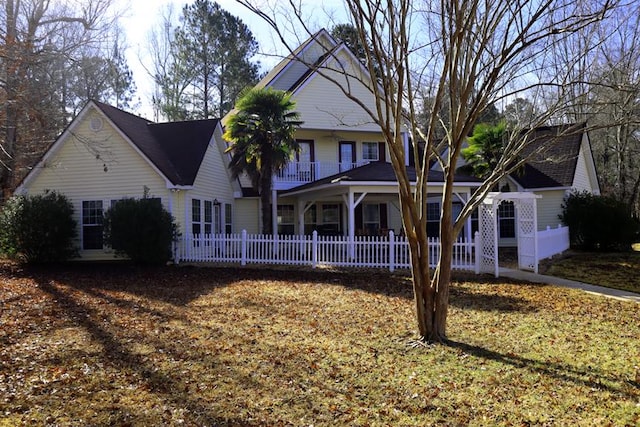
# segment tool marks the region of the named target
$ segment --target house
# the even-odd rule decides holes
[[[378,234],[390,229],[401,232],[401,224],[396,182],[380,132],[372,121],[359,106],[348,98],[332,79],[347,87],[362,100],[373,106],[373,95],[361,81],[368,81],[360,62],[344,44],[336,42],[324,29],[311,37],[267,74],[257,86],[290,91],[304,123],[295,135],[303,148],[301,152],[282,173],[275,177],[274,190],[277,206],[273,216],[279,233],[307,234],[316,229],[320,234]],[[524,171],[506,178],[500,187],[507,192],[533,192],[541,196],[538,202],[537,213],[539,230],[557,226],[564,196],[573,189],[600,193],[587,132],[582,129],[561,126],[537,129],[532,137],[531,151],[549,145],[528,162]],[[428,229],[430,236],[437,236],[443,180],[442,174],[434,167],[429,176]],[[499,236],[501,245],[515,245],[516,210],[513,203],[505,202],[499,206]],[[458,213],[480,183],[479,179],[460,172],[456,177],[454,215]],[[242,197],[236,199],[236,212],[256,212],[259,207],[259,202],[247,179],[239,179]],[[236,218],[236,227],[254,232],[260,231],[259,217],[248,215]],[[462,234],[469,239],[477,228],[477,217],[470,218]],[[406,164],[410,176],[416,176],[408,158]],[[409,136],[404,134],[405,152],[409,152]],[[222,119],[223,125],[229,116]]]
[[[80,230],[78,245],[82,259],[105,259],[114,256],[101,240],[102,214],[115,201],[124,197],[140,197],[144,194],[159,198],[175,218],[183,236],[260,231],[260,199],[245,176],[232,180],[227,167],[229,159],[221,131],[227,119],[155,123],[96,101],[90,101],[22,182],[16,192],[36,194],[48,189],[64,193],[73,201]],[[345,81],[362,102],[374,102],[366,84],[366,71],[346,45],[335,41],[324,29],[310,38],[266,75],[258,86],[290,91],[304,124],[295,134],[302,149],[286,168],[274,178],[273,198],[274,224],[279,234],[309,234],[314,230],[322,235],[367,236],[384,235],[390,230],[401,235],[402,228],[397,184],[380,131],[359,105],[345,96],[341,89],[326,78]],[[576,132],[545,152],[548,157],[534,157],[522,173],[507,177],[501,185],[504,191],[531,192],[541,196],[538,202],[538,229],[557,225],[563,196],[573,188],[599,192],[587,132]],[[428,232],[432,237],[438,234],[443,175],[435,168],[429,172]],[[501,243],[515,243],[517,208],[503,202],[498,217]],[[475,177],[461,173],[456,175],[454,215],[458,213],[481,182]],[[478,226],[477,217],[468,220],[462,235],[470,240]],[[539,140],[544,141],[560,128],[540,129]],[[408,159],[406,166],[411,177],[416,175]],[[404,133],[405,150],[409,152],[409,137]]]
[[[79,230],[77,243],[82,260],[113,259],[113,252],[104,246],[102,239],[102,214],[117,200],[130,197],[139,198],[146,194],[150,197],[158,198],[174,217],[182,233],[218,232],[229,231],[234,201],[233,190],[220,145],[222,130],[219,120],[204,120],[168,123],[155,123],[97,101],[90,101],[60,136],[16,189],[16,193],[38,194],[48,190],[54,190],[64,194],[72,201]]]

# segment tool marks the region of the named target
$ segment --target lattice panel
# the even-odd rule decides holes
[[[535,241],[536,237],[535,202],[532,200],[518,200],[516,204],[518,212],[518,216],[517,220],[518,226],[518,249],[519,269],[534,270],[536,264]]]
[[[496,211],[492,205],[484,204],[479,207],[479,228],[481,240],[480,269],[482,272],[493,273],[497,264],[496,237],[496,228],[497,224],[496,217]]]

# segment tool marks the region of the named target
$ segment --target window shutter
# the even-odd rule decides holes
[[[386,162],[386,158],[385,143],[383,142],[378,142],[378,160],[381,162]]]
[[[381,203],[379,204],[380,214],[380,228],[385,229],[389,228],[388,227],[387,208],[387,204],[385,203]]]

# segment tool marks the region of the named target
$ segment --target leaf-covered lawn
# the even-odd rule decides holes
[[[545,274],[561,277],[601,286],[640,293],[640,246],[637,251],[618,253],[589,252],[571,251],[561,257],[554,259],[545,262]]]
[[[498,282],[477,275],[461,279],[452,289],[449,330],[450,344],[426,347],[411,345],[415,337],[410,283],[405,276],[369,271],[351,272],[188,267],[151,270],[109,265],[76,265],[54,269],[22,270],[9,263],[0,266],[0,425],[245,425],[452,425],[591,425],[634,426],[640,423],[640,308],[637,303],[624,302],[548,286]]]

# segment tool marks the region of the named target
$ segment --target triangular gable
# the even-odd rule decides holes
[[[380,128],[362,106],[347,96],[338,84],[342,85],[361,102],[373,109],[375,105],[374,94],[368,84],[372,84],[368,71],[353,53],[344,44],[340,44],[331,51],[326,53],[318,64],[298,81],[292,89],[293,98],[296,102],[296,108],[304,122],[303,128],[324,129],[343,129],[378,132]]]
[[[189,122],[163,123],[157,124],[148,120],[100,102],[91,100],[81,111],[54,143],[38,163],[25,178],[19,186],[17,191],[28,185],[38,174],[44,164],[57,153],[64,143],[73,133],[75,128],[86,119],[90,111],[94,111],[115,130],[130,147],[166,182],[167,188],[188,188],[192,186],[201,164],[206,151],[213,138],[214,129],[219,126],[219,120],[205,120]]]

